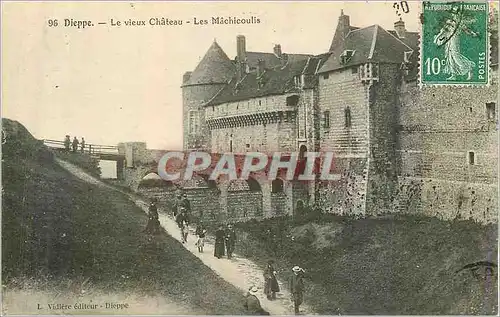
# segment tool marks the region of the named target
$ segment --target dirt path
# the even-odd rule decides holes
[[[235,286],[246,292],[250,286],[254,285],[259,288],[259,292],[258,296],[264,309],[268,311],[273,315],[293,315],[293,304],[290,298],[290,294],[285,288],[284,281],[278,278],[281,290],[277,295],[277,299],[273,301],[268,300],[263,293],[263,287],[264,283],[263,272],[255,263],[242,257],[235,253],[232,259],[223,258],[219,259],[213,256],[214,250],[214,246],[213,239],[208,238],[205,243],[204,252],[199,253],[195,244],[194,228],[190,228],[190,232],[187,243],[183,244],[185,248],[197,257],[217,274]],[[106,184],[82,171],[81,169],[65,161],[57,160],[60,165],[74,175],[87,182],[119,191],[118,189]],[[160,210],[159,220],[161,225],[166,231],[170,235],[176,240],[181,241],[180,231],[175,222],[166,212]],[[128,193],[126,193],[144,212],[148,213],[148,204],[143,200]],[[311,310],[306,304],[302,304],[300,308],[301,314],[314,315]]]

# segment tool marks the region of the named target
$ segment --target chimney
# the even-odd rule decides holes
[[[274,53],[277,57],[281,58],[282,53],[281,46],[280,44],[276,44],[274,47]]]
[[[258,62],[257,73],[257,77],[259,77],[264,73],[265,69],[265,61],[261,59],[259,59]]]
[[[281,66],[283,67],[287,65],[288,61],[288,54],[284,53],[282,53],[281,58]]]
[[[348,15],[344,15],[343,9],[342,11],[341,9],[341,14],[339,17],[337,28],[337,32],[335,33],[340,32],[344,40],[350,30],[350,18]]]
[[[405,30],[405,25],[404,21],[400,18],[400,20],[395,22],[394,24],[394,28],[399,38],[405,38],[406,28]]]
[[[238,35],[236,39],[237,43],[237,54],[238,60],[241,64],[241,62],[245,62],[246,58],[246,43],[245,36],[241,35]]]

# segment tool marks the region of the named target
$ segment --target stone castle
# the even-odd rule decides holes
[[[422,214],[443,219],[471,219],[484,223],[495,222],[497,218],[497,181],[498,151],[496,102],[498,69],[497,34],[491,36],[491,85],[486,87],[418,87],[419,33],[407,31],[402,19],[394,23],[394,30],[386,30],[378,25],[359,28],[351,25],[350,17],[342,12],[333,35],[329,51],[318,55],[289,54],[276,44],[272,53],[249,51],[244,35],[236,36],[237,56],[231,60],[215,41],[194,70],[184,74],[182,87],[184,150],[243,153],[251,151],[268,152],[279,151],[300,153],[334,151],[336,172],[342,181],[304,184],[292,181],[236,181],[223,185],[206,185],[213,195],[201,199],[201,207],[207,209],[211,203],[228,219],[268,216],[294,212],[299,205],[318,205],[326,212],[365,216],[390,213]]]

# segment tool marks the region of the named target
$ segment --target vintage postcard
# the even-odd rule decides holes
[[[168,2],[2,1],[2,231],[2,315],[494,315],[498,314],[498,2],[424,1]]]

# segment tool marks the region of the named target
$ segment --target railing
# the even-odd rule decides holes
[[[91,155],[110,154],[115,154],[115,155],[119,154],[117,146],[102,145],[96,144],[85,144],[83,148],[80,143],[78,145],[76,153],[87,153]],[[63,141],[56,140],[44,139],[44,144],[50,148],[65,149],[65,142]],[[72,143],[70,141],[69,151],[73,151]]]

